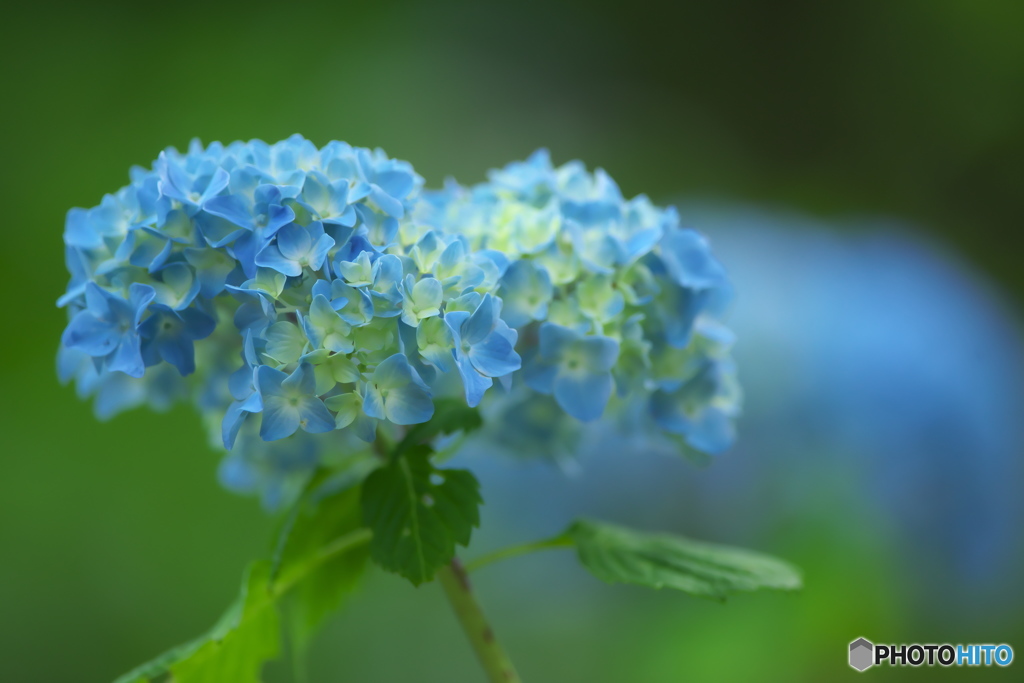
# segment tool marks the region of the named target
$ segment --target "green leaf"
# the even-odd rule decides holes
[[[473,528],[479,525],[479,506],[482,502],[479,492],[479,483],[471,472],[464,470],[435,468],[429,460],[432,450],[426,445],[410,446],[403,455],[370,474],[363,485],[362,500],[364,522],[374,533],[369,547],[373,558],[381,567],[407,577],[415,586],[432,579],[437,568],[450,562],[454,556],[456,544],[468,546]]]
[[[417,445],[426,443],[438,436],[444,434],[452,434],[460,431],[467,433],[474,431],[482,425],[482,419],[477,409],[468,407],[462,400],[448,398],[435,400],[433,417],[427,422],[413,426],[395,449],[392,457],[397,458],[410,449]]]
[[[225,621],[218,625],[207,640],[187,658],[171,666],[171,672],[176,683],[219,683],[226,681],[241,683],[259,683],[262,664],[278,656],[280,644],[278,615],[268,581],[270,570],[269,563],[261,561],[251,564],[239,601],[240,607]]]
[[[320,467],[312,472],[289,511],[276,526],[271,558],[272,565],[270,583],[275,584],[286,558],[292,565],[302,553],[296,552],[304,546],[309,547],[311,542],[302,540],[301,530],[298,541],[292,541],[292,534],[299,519],[304,519],[306,527],[320,525],[316,520],[322,503],[324,521],[320,527],[327,532],[321,540],[325,542],[332,541],[342,534],[330,535],[330,530],[337,527],[338,506],[344,509],[346,504],[335,497],[344,495],[351,489],[358,486],[377,465],[380,459],[368,452],[364,457],[351,457],[340,467]]]
[[[580,561],[594,575],[607,583],[630,583],[654,588],[669,587],[697,596],[721,600],[734,592],[764,589],[795,590],[801,588],[802,580],[798,570],[784,561],[749,550],[701,542],[668,534],[640,532],[614,525],[587,520],[574,522],[566,533],[576,546]]]
[[[264,663],[276,657],[279,651],[279,623],[268,581],[270,569],[268,561],[253,562],[247,570],[240,595],[212,629],[203,637],[175,648],[119,678],[115,683],[136,683],[150,681],[167,673],[171,674],[175,683],[218,683],[224,681],[243,683],[259,683],[261,670]]]
[[[351,487],[325,494],[322,489],[310,490],[283,529],[274,562],[260,561],[252,563],[246,573],[241,594],[213,628],[202,637],[173,649],[117,679],[116,683],[146,683],[169,674],[175,683],[258,683],[262,666],[280,652],[280,627],[279,608],[284,599],[289,599],[291,622],[304,642],[327,614],[332,611],[351,589],[365,566],[370,531],[360,526],[358,489]]]
[[[365,544],[334,555],[310,568],[312,560],[335,539],[346,536],[360,529],[362,524],[359,488],[349,487],[325,496],[319,495],[315,489],[299,501],[295,518],[280,546],[280,581],[284,584],[295,583],[287,598],[287,614],[295,643],[301,649],[307,646],[314,632],[331,613],[337,610],[344,601],[355,589],[365,570],[369,554]],[[293,578],[297,572],[302,574],[302,579],[296,582]]]
[[[173,648],[154,659],[136,668],[117,679],[114,683],[147,683],[167,673],[171,665],[186,658],[201,646],[205,639],[201,638]]]

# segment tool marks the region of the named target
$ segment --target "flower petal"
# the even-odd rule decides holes
[[[570,415],[584,422],[594,421],[601,416],[613,390],[613,380],[610,372],[597,374],[575,373],[560,373],[554,381],[553,389],[554,396],[560,407]]]
[[[275,395],[268,399],[265,394],[260,431],[260,437],[265,441],[272,441],[282,439],[292,435],[298,430],[301,420],[299,407],[291,404],[283,397]]]

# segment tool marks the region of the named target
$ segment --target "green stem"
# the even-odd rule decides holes
[[[336,555],[346,552],[369,542],[373,533],[367,528],[360,528],[341,536],[324,546],[319,551],[313,558],[290,573],[283,574],[271,587],[271,596],[279,597],[285,594],[299,582],[315,569]]]
[[[472,572],[494,562],[537,551],[569,547],[573,545],[572,539],[565,535],[561,535],[551,538],[529,542],[500,549],[477,558],[467,563],[466,572]]]
[[[441,568],[437,575],[440,582],[460,624],[485,671],[491,683],[520,683],[520,679],[507,655],[496,637],[472,592],[467,573],[457,558],[453,560],[450,564]]]

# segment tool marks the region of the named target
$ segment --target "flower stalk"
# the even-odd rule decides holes
[[[467,563],[465,569],[466,573],[471,573],[492,563],[529,553],[546,550],[573,547],[573,541],[566,533],[554,537],[507,547],[477,558]]]
[[[438,570],[437,576],[457,618],[491,683],[520,683],[520,679],[511,661],[493,631],[472,591],[468,575],[457,557],[449,564]]]

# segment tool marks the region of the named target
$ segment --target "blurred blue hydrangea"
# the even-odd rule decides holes
[[[710,227],[719,247],[737,267],[737,285],[748,299],[737,304],[730,321],[743,341],[736,354],[746,369],[744,386],[750,401],[743,428],[750,441],[737,452],[737,463],[724,486],[735,486],[740,478],[756,489],[768,477],[777,478],[782,500],[760,503],[781,515],[794,513],[808,502],[808,490],[833,477],[839,480],[835,495],[846,495],[901,545],[926,559],[937,581],[955,571],[962,577],[995,579],[1018,550],[1005,541],[1016,533],[1024,514],[1015,486],[1024,473],[1020,456],[1024,449],[1024,355],[1020,321],[991,286],[957,258],[898,221],[874,219],[829,226],[802,216],[751,209],[682,205],[683,215]],[[784,480],[774,470],[790,472]]]
[[[70,313],[57,361],[62,380],[74,379],[81,395],[93,396],[101,417],[144,403],[160,409],[190,396],[208,424],[212,440],[231,451],[220,472],[227,487],[262,493],[269,505],[285,499],[311,468],[363,451],[382,429],[391,433],[431,419],[438,396],[459,396],[514,431],[517,410],[501,408],[526,389],[553,397],[559,419],[584,422],[628,411],[641,429],[661,428],[691,449],[712,453],[728,448],[740,400],[728,351],[732,336],[716,320],[730,293],[724,271],[699,233],[681,227],[675,210],[657,208],[642,196],[626,201],[611,178],[574,162],[555,168],[544,150],[491,174],[489,181],[468,189],[451,182],[441,191],[422,191],[423,182],[408,163],[337,141],[321,149],[298,135],[278,143],[191,144],[186,154],[168,148],[149,169],[132,168],[131,184],[104,198],[97,208],[70,210],[65,231],[66,261],[72,279],[59,303]]]
[[[926,602],[979,613],[1020,593],[1018,577],[1024,558],[1015,539],[1024,520],[1024,505],[1017,490],[1024,474],[1024,420],[1024,344],[1019,317],[975,271],[901,223],[876,219],[834,224],[779,210],[715,204],[679,204],[680,216],[705,229],[732,270],[739,295],[728,320],[740,340],[734,354],[744,370],[743,440],[729,455],[704,472],[672,465],[673,451],[657,433],[628,436],[606,421],[592,425],[562,425],[549,406],[525,399],[514,409],[528,414],[532,430],[502,435],[513,453],[542,443],[558,449],[573,478],[542,464],[475,456],[496,449],[493,443],[478,443],[470,454],[485,486],[491,484],[490,513],[511,527],[505,541],[551,532],[583,512],[642,526],[673,527],[700,535],[736,538],[748,543],[781,536],[816,539],[822,552],[846,552],[849,537],[861,538],[910,575],[903,590]],[[699,392],[714,372],[694,374],[682,393]],[[656,508],[627,505],[637,494],[667,502]],[[663,418],[674,419],[670,401]],[[523,509],[524,496],[535,503]]]

